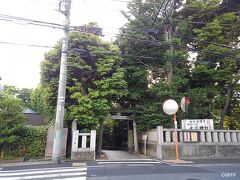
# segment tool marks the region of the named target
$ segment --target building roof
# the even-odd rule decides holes
[[[43,116],[36,112],[28,108],[25,108],[23,111],[23,113],[25,116],[27,120],[26,123],[26,125],[37,126],[45,125],[45,124]]]
[[[24,108],[23,113],[24,114],[40,114],[28,108]]]

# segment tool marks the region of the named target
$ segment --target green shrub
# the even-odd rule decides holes
[[[41,127],[26,127],[25,129],[24,136],[21,143],[21,155],[29,158],[32,157],[44,157],[45,149],[46,145],[47,133],[47,127],[43,126],[39,126]]]

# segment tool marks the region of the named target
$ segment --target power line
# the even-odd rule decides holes
[[[172,19],[173,21],[178,22],[185,22],[189,24],[203,24],[205,25],[211,23],[213,22],[208,22],[196,21],[182,20],[176,19]],[[240,26],[240,24],[238,23],[234,23],[230,24],[226,23],[221,23],[218,25],[225,26],[231,26],[229,27],[236,26]]]
[[[53,48],[55,47],[43,45],[31,44],[16,43],[12,42],[0,41],[0,44],[14,45],[19,46],[25,46],[32,47],[47,48]]]
[[[111,33],[107,33],[109,34],[113,34],[114,37],[122,37],[120,38],[131,40],[144,42],[151,43],[151,45],[156,46],[168,45],[170,44],[163,41],[161,41],[155,40],[157,41],[143,39],[141,38],[135,37],[137,36],[126,35]],[[211,54],[216,56],[223,57],[229,57],[238,60],[240,60],[240,59],[230,55],[222,54],[214,52],[212,52],[205,50],[201,50],[197,48],[190,48],[186,46],[172,45],[173,46],[177,49],[181,48],[185,48],[191,51],[195,51],[199,53]],[[14,45],[21,46],[37,47],[40,48],[54,48],[56,47],[44,45],[32,44],[16,43],[12,42],[0,41],[0,44]],[[126,54],[132,56],[139,58],[148,59],[159,59],[158,57],[146,56],[140,56],[138,55]]]
[[[194,40],[200,42],[208,44],[212,44],[213,45],[222,47],[227,48],[234,50],[236,50],[240,51],[240,49],[235,49],[231,46],[230,46],[223,44],[212,42],[204,40],[200,40],[200,39],[187,36],[183,36],[178,34],[175,35],[181,38],[185,38]]]
[[[2,14],[0,14],[0,18],[1,18],[0,20],[9,21],[14,22],[14,20],[17,21],[25,22],[25,23],[33,25],[45,26],[54,28],[58,28],[63,29],[63,25],[56,23],[42,21],[36,20],[25,18],[14,16]]]
[[[236,60],[240,60],[240,58],[236,58],[236,57],[223,54],[212,52],[204,50],[202,50],[195,48],[190,48],[186,46],[182,46],[170,44],[166,42],[162,41],[154,40],[156,41],[150,40],[148,40],[136,37],[137,36],[133,36],[118,34],[112,35],[115,37],[119,37],[125,39],[138,41],[151,43],[151,45],[156,46],[169,45],[170,47],[170,45],[177,49],[181,48],[185,48],[191,51],[195,51],[200,53],[201,52],[215,55],[223,57],[228,57],[232,58]],[[115,34],[113,33],[108,33],[111,34]]]

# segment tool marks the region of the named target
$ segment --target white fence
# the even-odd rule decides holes
[[[94,156],[94,160],[95,159],[95,155],[96,137],[96,130],[91,130],[91,132],[89,133],[79,133],[79,130],[74,130],[72,136],[72,153],[75,153],[80,152],[78,153],[85,152],[93,152]]]
[[[177,129],[178,138],[178,142],[183,143],[191,142],[208,143],[240,143],[240,131],[234,130],[187,130]],[[159,125],[157,129],[153,129],[145,133],[140,135],[139,140],[143,140],[143,135],[147,135],[147,141],[149,141],[158,142],[159,144],[164,143],[171,143],[175,142],[175,140],[174,129],[163,129],[163,127]]]

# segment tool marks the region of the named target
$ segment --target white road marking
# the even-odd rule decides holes
[[[4,171],[0,171],[0,180],[15,180],[26,179],[24,180],[31,179],[48,179],[48,178],[52,179],[56,179],[56,180],[60,178],[66,180],[66,179],[73,180],[86,180],[87,170],[87,168],[81,168],[69,167],[63,168],[65,167],[61,167],[59,168],[51,168],[31,169],[18,170]]]
[[[97,162],[97,164],[161,164],[161,162],[126,162],[121,161],[117,162]]]
[[[84,168],[80,169],[81,168],[75,169],[75,168],[73,169],[61,169],[49,170],[47,169],[43,171],[34,171],[22,172],[18,172],[16,171],[12,173],[8,173],[2,172],[0,173],[0,177],[7,176],[15,176],[20,175],[18,176],[24,175],[35,174],[50,173],[56,173],[54,172],[60,173],[65,172],[80,171],[86,171],[87,169],[88,168]]]
[[[240,165],[239,163],[229,163],[225,164],[168,164],[171,166],[184,166],[199,167],[209,167],[218,166],[216,167],[221,166],[233,166],[237,164],[239,164]]]
[[[22,172],[37,171],[43,171],[52,170],[67,169],[80,169],[79,167],[60,167],[56,168],[45,168],[31,169],[16,170],[1,171],[5,173],[6,171],[6,173],[15,172]],[[82,169],[84,168],[81,168],[81,170]]]
[[[11,179],[12,180],[29,179],[33,179],[42,178],[42,179],[47,178],[62,177],[69,176],[82,176],[88,174],[85,172],[81,172],[77,173],[72,173],[56,174],[51,174],[35,175],[29,176],[15,177],[11,177],[9,178],[9,177],[2,179],[1,177],[0,180],[7,180]]]
[[[119,162],[119,160],[124,161],[140,161],[138,160],[145,161],[155,161],[155,159],[117,159]],[[100,161],[111,161],[109,160],[96,160],[97,162]],[[113,159],[112,161],[114,161]]]
[[[130,164],[126,166],[135,167],[142,167],[140,166],[149,167],[153,167],[155,165],[145,164]]]
[[[52,179],[55,180],[86,180],[86,177],[73,177],[75,178],[71,178],[57,179]]]

